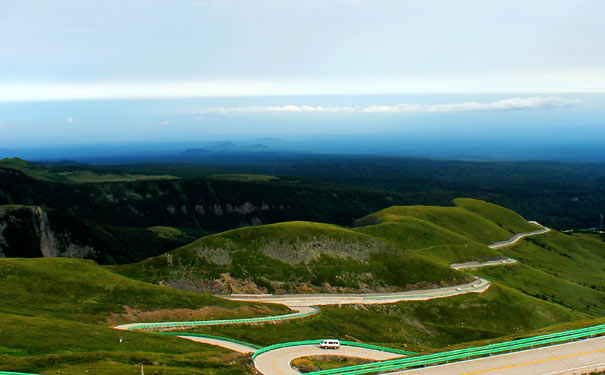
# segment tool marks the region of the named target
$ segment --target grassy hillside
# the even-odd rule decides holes
[[[142,333],[114,330],[110,326],[126,322],[228,318],[262,316],[286,313],[288,309],[282,306],[234,302],[207,295],[182,291],[129,279],[108,271],[91,261],[75,259],[51,258],[26,259],[6,258],[0,260],[0,337],[0,370],[73,375],[87,372],[114,375],[139,372],[141,363],[149,373],[169,375],[194,374],[214,375],[223,374],[249,374],[242,356],[220,349],[175,338]],[[123,337],[123,343],[119,343],[119,337]]]
[[[411,288],[418,285],[437,285],[462,281],[465,275],[418,255],[404,252],[389,242],[373,236],[332,225],[304,222],[288,222],[263,226],[243,228],[205,237],[163,256],[155,257],[137,264],[112,267],[115,271],[131,277],[156,283],[162,281],[175,286],[197,287],[200,291],[213,289],[220,293],[241,292],[273,292],[355,290],[387,290]]]
[[[78,375],[86,373],[109,375],[138,374],[143,364],[146,373],[167,375],[237,375],[252,374],[245,365],[246,360],[240,355],[217,347],[199,344],[173,337],[123,331],[117,331],[107,327],[59,319],[35,317],[0,313],[0,334],[2,338],[0,346],[0,370],[55,375]],[[123,337],[123,342],[119,343],[119,337]]]
[[[476,274],[491,280],[500,282],[521,291],[526,294],[537,298],[556,303],[574,310],[586,313],[596,317],[601,317],[605,316],[605,293],[601,291],[590,288],[526,265],[525,264],[498,267],[491,267],[472,271]]]
[[[383,223],[404,221],[411,217],[432,223],[450,231],[484,244],[488,244],[510,238],[513,233],[526,232],[539,229],[535,226],[528,223],[521,217],[513,212],[502,207],[485,202],[471,199],[454,199],[455,207],[421,206],[393,206],[367,216],[356,221],[353,225],[358,227]]]
[[[2,302],[0,312],[10,314],[67,319],[81,322],[111,324],[133,321],[155,320],[182,315],[188,317],[193,314],[187,310],[200,309],[199,318],[213,319],[217,318],[253,316],[282,313],[288,310],[280,306],[236,303],[211,296],[181,291],[129,279],[106,270],[91,261],[75,259],[51,258],[19,259],[15,258],[0,259],[0,294]],[[145,314],[152,310],[155,314]]]
[[[398,248],[410,254],[421,254],[447,266],[453,263],[475,260],[479,261],[502,257],[501,253],[466,237],[429,222],[411,217],[402,217],[396,221],[387,222],[355,228],[354,231],[371,235],[389,242]]]
[[[587,238],[580,238],[563,234],[558,232],[552,232],[541,236],[528,239],[516,246],[502,249],[502,253],[519,260],[524,264],[534,267],[552,275],[587,287],[605,292],[605,242]]]
[[[605,245],[597,241],[567,236],[556,232],[520,241],[517,245],[496,250],[488,247],[483,243],[510,238],[515,232],[536,230],[535,226],[510,210],[477,200],[456,199],[457,207],[392,207],[361,219],[358,227],[351,229],[330,225],[302,222],[294,222],[240,229],[206,237],[168,254],[136,264],[119,267],[115,271],[131,277],[156,283],[161,281],[180,288],[220,292],[259,292],[387,290],[434,286],[482,273],[489,279],[492,272],[495,280],[536,297],[545,299],[598,317],[605,307],[601,297],[603,286],[602,268]],[[453,271],[449,266],[453,263],[499,259],[510,257],[520,260],[523,266],[480,270]],[[555,298],[549,285],[560,285],[564,290]]]

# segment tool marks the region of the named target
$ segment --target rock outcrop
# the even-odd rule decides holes
[[[37,206],[0,206],[0,257],[55,257],[88,258],[95,255],[95,250],[90,246],[73,242],[71,233],[65,230],[58,232],[53,229],[46,212]]]

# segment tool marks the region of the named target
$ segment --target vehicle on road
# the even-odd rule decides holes
[[[338,349],[340,348],[340,344],[339,340],[333,339],[325,339],[327,340],[323,340],[320,344],[320,348],[325,349]]]

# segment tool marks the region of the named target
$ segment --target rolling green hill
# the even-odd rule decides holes
[[[510,238],[513,234],[521,232],[529,232],[540,228],[529,223],[516,213],[499,206],[472,199],[454,199],[455,207],[421,206],[393,206],[355,221],[354,226],[359,227],[383,223],[404,221],[410,217],[432,223],[448,230],[484,244],[488,244]]]
[[[277,224],[243,228],[208,236],[167,254],[149,259],[137,264],[118,266],[110,269],[125,275],[150,282],[164,282],[171,285],[218,293],[245,292],[273,292],[318,291],[387,290],[411,288],[420,283],[426,285],[461,282],[465,276],[447,266],[414,254],[403,252],[394,245],[380,238],[333,225],[304,222],[287,222]]]
[[[35,258],[31,259],[13,258],[0,259],[0,294],[2,301],[0,305],[0,312],[10,314],[66,319],[91,323],[114,324],[132,321],[156,320],[180,313],[172,310],[179,309],[184,314],[189,310],[206,309],[201,314],[211,319],[235,316],[256,316],[281,313],[288,310],[280,306],[247,304],[241,304],[211,296],[177,290],[129,279],[109,271],[88,260],[56,258]],[[154,311],[154,317],[144,313],[149,311]]]
[[[207,295],[182,291],[129,279],[106,270],[91,261],[76,259],[50,258],[23,259],[6,258],[0,260],[0,347],[0,370],[31,372],[49,374],[80,374],[86,372],[108,374],[136,373],[142,363],[150,373],[158,369],[163,374],[247,374],[247,370],[238,361],[240,357],[218,348],[188,342],[181,339],[114,330],[111,326],[126,322],[229,318],[274,315],[289,311],[284,306],[234,302]],[[119,344],[120,336],[125,340]]]
[[[163,281],[176,287],[208,284],[212,281],[226,285],[225,274],[229,277],[230,285],[252,287],[235,291],[253,292],[374,291],[434,286],[444,282],[451,283],[472,275],[484,277],[494,283],[489,291],[480,295],[464,296],[427,303],[441,306],[439,314],[429,318],[429,311],[415,310],[423,330],[440,332],[424,343],[420,338],[407,337],[410,345],[426,346],[455,345],[465,339],[483,339],[494,338],[512,332],[522,332],[571,321],[605,316],[605,294],[602,289],[603,279],[603,245],[597,241],[573,237],[556,232],[525,239],[513,246],[492,250],[487,244],[512,237],[515,233],[532,231],[538,228],[510,210],[477,200],[457,199],[454,207],[392,207],[360,219],[352,229],[331,225],[303,222],[294,222],[239,229],[206,237],[168,254],[139,263],[112,268],[115,272],[151,282]],[[519,260],[519,264],[455,271],[449,267],[453,263],[501,259],[509,256]],[[288,323],[298,327],[289,334],[287,328],[275,327],[274,337],[310,338],[320,323],[301,322]],[[247,334],[236,327],[207,328],[212,332],[233,333],[238,337],[262,344],[271,343],[272,334],[265,330]],[[325,335],[340,335],[354,329],[326,318],[325,314],[344,314],[343,310],[324,309],[320,319],[328,319]],[[359,339],[384,343],[386,335],[368,331]],[[386,322],[384,330],[409,331],[403,322],[397,328]],[[465,320],[465,328],[455,326],[457,320]],[[441,335],[451,330],[457,331],[446,338]],[[381,321],[378,313],[368,321]],[[400,303],[402,310],[411,304]]]
[[[176,287],[222,293],[238,292],[349,291],[396,290],[458,282],[482,272],[510,273],[510,278],[494,276],[496,280],[533,296],[546,296],[550,276],[566,284],[566,292],[550,300],[583,312],[599,314],[604,308],[602,267],[604,245],[596,241],[581,239],[553,232],[542,237],[528,238],[511,247],[492,249],[485,244],[512,237],[515,233],[532,231],[538,228],[510,210],[485,202],[469,199],[455,199],[456,207],[400,206],[391,207],[360,219],[352,229],[332,225],[303,222],[292,222],[239,229],[205,237],[170,253],[135,264],[112,268],[115,272],[154,283],[163,282]],[[508,256],[519,259],[524,264],[478,271],[454,271],[449,266],[453,263],[502,259]],[[513,272],[521,268],[524,280],[536,279],[535,287],[521,288],[519,275]],[[544,242],[542,248],[534,244]]]
[[[78,375],[86,373],[108,375],[139,374],[141,365],[145,366],[145,373],[169,375],[250,375],[240,355],[218,347],[203,345],[174,337],[154,335],[141,332],[119,331],[103,326],[61,319],[0,313],[0,334],[2,338],[0,345],[0,371],[13,371],[54,375]],[[121,336],[124,342],[119,342]]]
[[[427,207],[423,206],[401,207],[392,207],[358,220],[356,230],[382,238],[413,254],[420,255],[444,265],[472,261],[482,261],[507,257],[518,260],[521,264],[462,271],[467,274],[481,276],[514,288],[528,295],[553,302],[563,306],[595,316],[605,316],[605,243],[592,239],[575,237],[554,231],[540,236],[526,238],[515,245],[494,250],[484,245],[511,237],[513,233],[528,232],[538,228],[512,211],[489,203],[471,199],[455,199],[456,207]]]

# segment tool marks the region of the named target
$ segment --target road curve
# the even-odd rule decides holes
[[[456,270],[465,269],[474,269],[483,267],[492,266],[508,265],[517,263],[517,260],[511,258],[504,259],[482,262],[474,261],[462,263],[455,263],[450,265],[451,268]]]
[[[454,296],[469,293],[482,293],[490,287],[490,281],[481,278],[477,278],[472,282],[450,287],[446,287],[424,290],[417,290],[394,293],[376,293],[354,294],[310,294],[288,295],[237,295],[223,296],[223,298],[238,301],[273,303],[283,304],[292,308],[327,305],[366,304],[386,304],[407,301],[427,300]]]
[[[361,358],[378,361],[404,357],[402,355],[378,350],[342,345],[340,349],[334,350],[322,349],[317,345],[301,345],[276,349],[258,355],[254,360],[254,365],[258,372],[264,375],[299,375],[301,373],[291,367],[291,362],[296,358],[312,356],[336,356]]]
[[[309,306],[291,306],[289,307],[296,312],[288,314],[255,318],[249,318],[218,320],[194,321],[168,322],[146,323],[132,323],[115,326],[114,329],[121,330],[164,330],[187,329],[199,326],[225,325],[240,324],[252,324],[268,322],[282,321],[301,318],[317,313],[319,309]]]
[[[599,337],[580,341],[506,354],[497,355],[490,357],[412,370],[398,371],[390,374],[421,375],[473,375],[477,374],[500,375],[565,375],[590,373],[594,370],[605,370],[605,337]]]
[[[543,226],[537,222],[531,221],[530,223],[542,226],[542,228],[538,230],[530,232],[524,233],[520,233],[515,235],[508,240],[496,242],[487,246],[494,249],[510,246],[516,243],[520,240],[526,237],[538,235],[546,233],[550,231],[551,229],[547,227]]]

